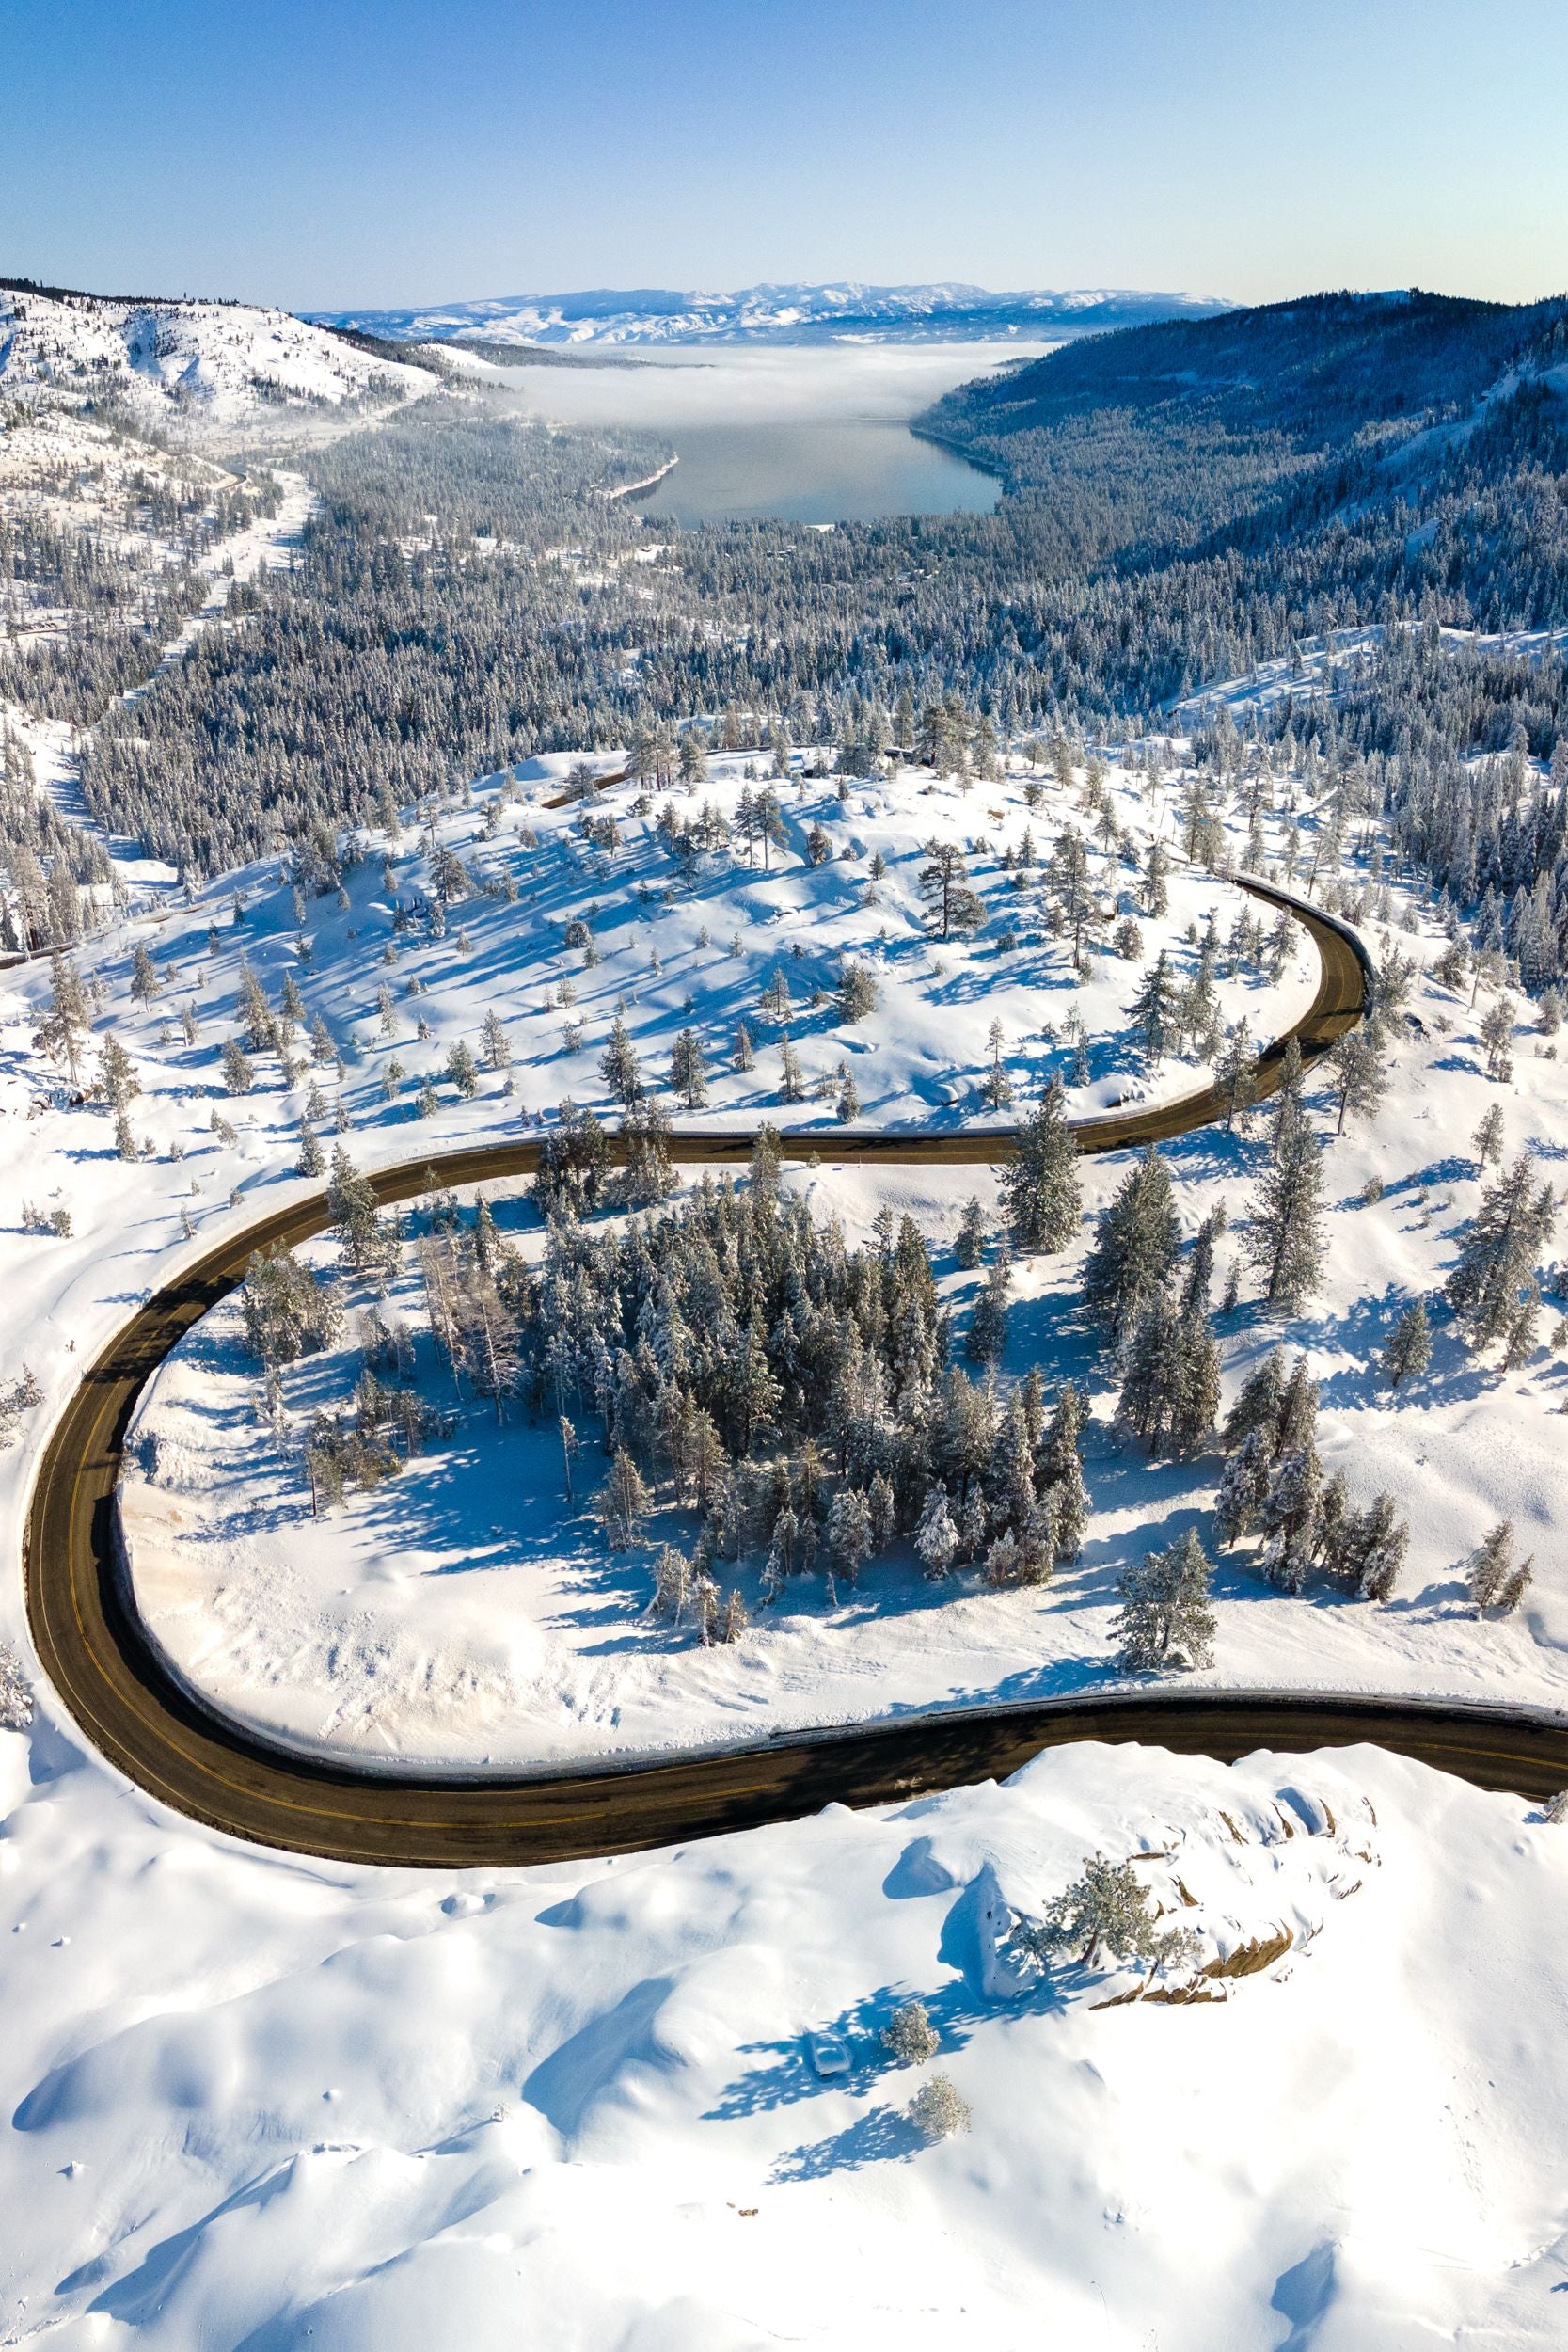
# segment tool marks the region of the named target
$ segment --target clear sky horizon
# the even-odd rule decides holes
[[[0,0],[0,272],[110,292],[227,295],[300,310],[381,307],[604,286],[734,287],[762,280],[972,281],[995,288],[1114,286],[1270,300],[1325,286],[1427,288],[1522,301],[1568,288],[1568,4],[1518,0],[1497,11],[1444,0],[1120,0],[1117,8],[1017,0],[775,1],[751,9],[724,0],[259,0],[225,9],[196,0]]]

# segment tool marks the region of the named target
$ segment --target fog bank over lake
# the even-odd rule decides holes
[[[771,517],[811,523],[991,509],[999,494],[996,482],[960,458],[911,434],[907,421],[953,387],[1049,348],[1046,344],[960,343],[639,352],[636,367],[508,369],[503,379],[531,413],[567,424],[636,428],[664,436],[679,453],[676,467],[639,501],[647,510],[687,526],[713,520]]]

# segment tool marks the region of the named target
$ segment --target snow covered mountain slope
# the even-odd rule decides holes
[[[0,2332],[12,2344],[112,2352],[414,2352],[449,2344],[470,2352],[758,2352],[783,2344],[873,2352],[1047,2344],[1091,2352],[1390,2352],[1459,2342],[1538,2352],[1561,2342],[1568,2121],[1562,2060],[1568,1835],[1539,1811],[1368,1749],[1237,1763],[1093,1746],[1046,1754],[1018,1777],[865,1815],[847,1811],[620,1862],[447,1874],[305,1865],[221,1839],[127,1793],[45,1723],[0,1736],[7,2028],[0,2053]],[[1197,1998],[1114,2002],[1144,1979],[1097,1955],[1014,1983],[990,1955],[1102,1853],[1200,1947],[1148,1984]],[[928,2138],[910,2109],[944,2078],[969,2113],[968,2130]],[[904,2064],[880,2037],[918,1999],[935,2049]]]
[[[539,344],[881,341],[971,341],[1017,334],[1035,338],[1124,326],[1169,317],[1205,317],[1229,307],[1222,301],[1190,294],[1114,290],[993,292],[965,283],[887,287],[848,282],[826,285],[762,284],[731,292],[655,289],[582,291],[553,295],[525,294],[399,310],[318,313],[324,324],[350,326],[400,340],[442,341],[462,337]]]
[[[42,400],[127,412],[137,425],[225,432],[277,422],[279,413],[395,401],[431,389],[427,373],[366,353],[328,330],[279,310],[225,302],[120,299],[33,288],[13,282],[0,288],[0,394],[30,405]]]

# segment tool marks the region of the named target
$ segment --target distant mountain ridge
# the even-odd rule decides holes
[[[1099,413],[1136,417],[1144,425],[1201,418],[1206,427],[1237,436],[1271,430],[1321,448],[1348,442],[1366,429],[1404,431],[1419,418],[1466,409],[1504,380],[1527,376],[1560,382],[1568,306],[1562,297],[1521,306],[1412,291],[1366,294],[1327,292],[1271,305],[1233,309],[1219,316],[1147,323],[1134,332],[1097,337],[955,389],[919,420],[922,429],[999,457],[1030,437]]]
[[[849,281],[832,284],[761,284],[731,292],[667,289],[597,290],[491,298],[407,309],[312,313],[318,324],[356,329],[395,341],[472,341],[549,346],[593,343],[816,343],[841,341],[895,342],[1047,339],[1179,318],[1208,318],[1231,307],[1222,300],[1185,294],[1111,290],[994,292],[964,282],[882,286]]]

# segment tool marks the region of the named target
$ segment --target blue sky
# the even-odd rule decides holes
[[[1568,287],[1568,1],[1302,0],[0,0],[0,271],[111,291],[226,294],[299,308],[385,305],[605,285],[732,286],[766,278],[968,279],[996,287],[1117,285],[1270,299],[1324,285],[1424,286],[1521,299]]]

